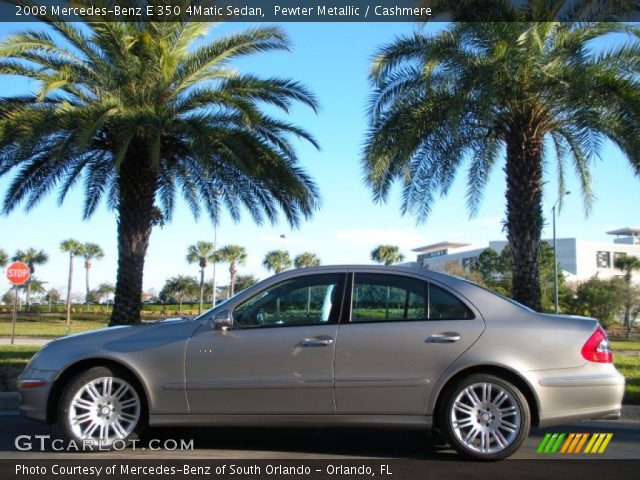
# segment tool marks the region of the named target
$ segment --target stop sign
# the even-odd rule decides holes
[[[6,271],[6,275],[8,279],[12,284],[17,285],[21,285],[25,283],[30,277],[30,271],[29,267],[26,263],[22,262],[12,262],[8,267]]]

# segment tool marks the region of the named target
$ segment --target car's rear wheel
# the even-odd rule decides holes
[[[440,413],[439,423],[450,445],[461,454],[467,457],[479,460],[498,460],[508,457],[519,448],[528,435],[530,426],[530,410],[526,399],[520,390],[510,382],[493,375],[473,374],[458,381],[446,392]]]
[[[139,437],[146,425],[146,412],[143,394],[134,378],[126,372],[114,368],[101,366],[88,369],[74,377],[63,391],[59,401],[58,418],[64,435],[78,444],[107,449],[124,447]]]

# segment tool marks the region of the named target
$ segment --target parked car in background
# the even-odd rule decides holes
[[[259,283],[196,318],[108,328],[51,341],[29,363],[19,381],[23,416],[47,422],[58,422],[67,438],[107,447],[135,439],[146,426],[230,425],[263,426],[413,425],[418,428],[437,427],[452,447],[465,456],[487,460],[504,458],[515,452],[525,439],[531,426],[547,426],[585,419],[619,417],[625,379],[615,370],[605,334],[596,319],[537,313],[470,282],[451,276],[418,268],[371,266],[328,266],[283,272]]]

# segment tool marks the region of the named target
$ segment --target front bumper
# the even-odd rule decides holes
[[[54,371],[30,369],[24,372],[22,376],[18,379],[18,383],[25,380],[41,380],[45,382],[43,386],[34,388],[18,389],[20,396],[20,405],[19,410],[24,417],[43,422],[49,422],[48,413],[48,403],[50,392],[58,372]]]

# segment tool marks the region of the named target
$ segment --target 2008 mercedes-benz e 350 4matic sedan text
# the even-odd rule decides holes
[[[401,267],[331,266],[288,271],[261,282],[198,317],[104,329],[51,341],[31,360],[19,380],[22,414],[30,418],[59,423],[69,440],[94,442],[102,447],[136,438],[146,425],[245,425],[334,426],[358,424],[436,426],[459,453],[484,460],[508,457],[521,445],[532,425],[545,426],[584,419],[618,418],[625,380],[614,368],[606,336],[596,319],[537,313],[465,280],[427,270]]]

